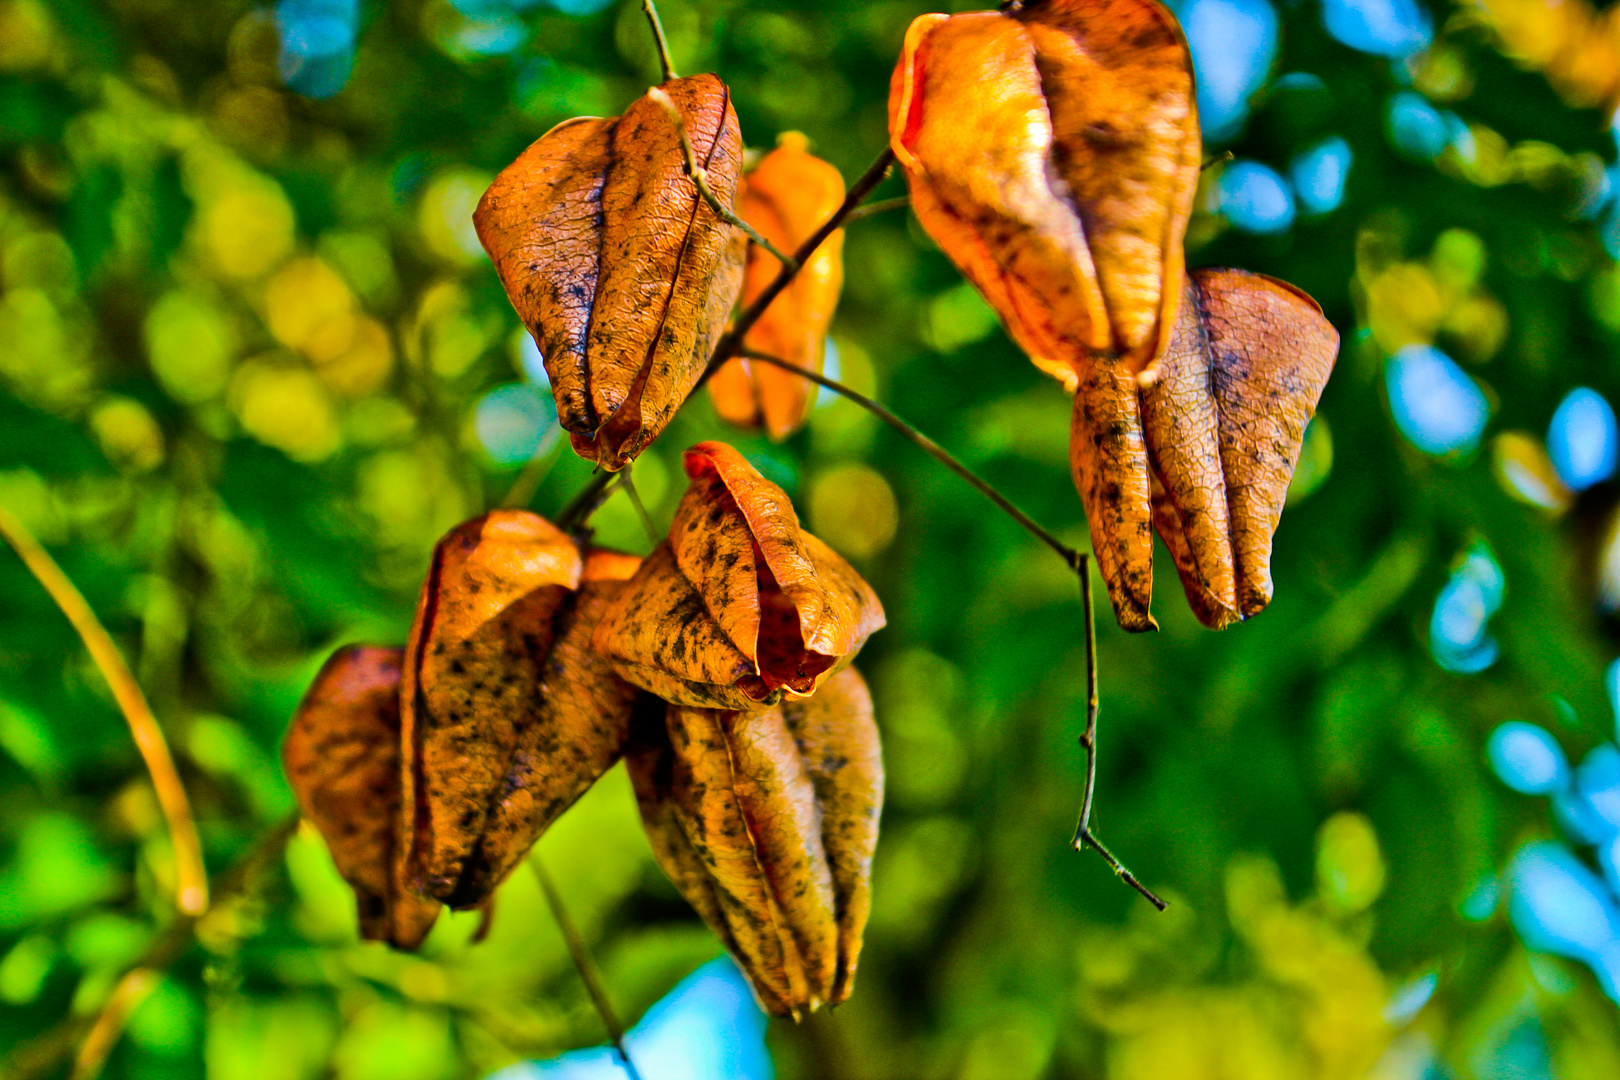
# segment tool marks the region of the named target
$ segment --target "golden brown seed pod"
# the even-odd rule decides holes
[[[729,711],[669,706],[664,717],[644,714],[627,761],[647,832],[660,865],[738,959],[767,1012],[796,1019],[826,1003],[841,1003],[851,991],[869,905],[871,856],[875,846],[884,777],[869,695],[852,667],[832,678],[812,697],[765,710]]]
[[[497,177],[475,211],[474,223],[515,308],[539,346],[554,391],[560,419],[578,454],[613,471],[632,461],[660,432],[700,378],[740,289],[745,237],[704,202],[686,171],[679,127],[664,105],[644,94],[618,118],[575,118],[544,134]],[[675,107],[716,198],[731,206],[742,162],[741,136],[726,86],[711,74],[671,80],[659,89]]]
[[[1120,625],[1128,630],[1151,629],[1152,531],[1157,531],[1175,560],[1190,605],[1202,623],[1216,630],[1258,613],[1271,600],[1270,558],[1273,540],[1308,423],[1334,365],[1339,337],[1309,296],[1285,283],[1239,270],[1211,269],[1189,274],[1173,340],[1146,387],[1122,372],[1099,371],[1081,381],[1076,397],[1070,456],[1091,529],[1093,547]]]
[[[794,252],[841,206],[846,190],[838,169],[807,152],[808,141],[797,132],[786,132],[738,186],[737,213],[782,252]],[[830,234],[800,268],[790,285],[769,305],[743,338],[743,346],[817,372],[822,371],[827,333],[841,292],[843,233],[841,229]],[[764,428],[773,440],[783,440],[802,425],[814,400],[816,387],[808,380],[770,365],[733,357],[720,367],[706,385],[718,415],[739,427]],[[778,275],[782,265],[763,248],[750,243],[740,304],[746,309]]]
[[[1190,55],[1174,17],[1155,0],[1026,0],[997,12],[921,16],[910,25],[892,82],[889,106],[891,145],[907,177],[917,219],[1000,315],[1010,334],[1039,367],[1073,389],[1089,368],[1104,364],[1139,373],[1163,351],[1173,324],[1183,270],[1182,244],[1200,169],[1200,147]]]
[[[456,527],[438,544],[421,596],[407,649],[402,682],[404,821],[409,825],[397,872],[407,888],[459,908],[477,905],[509,873],[541,832],[619,757],[627,734],[633,693],[589,646],[599,617],[637,561],[601,552],[584,559],[572,539],[527,510],[497,510]]]
[[[1141,394],[1147,447],[1183,534],[1179,544],[1190,556],[1177,561],[1190,602],[1203,623],[1215,628],[1260,612],[1272,598],[1270,562],[1273,542],[1304,437],[1337,356],[1339,336],[1311,297],[1287,283],[1241,270],[1207,269],[1191,274],[1174,344],[1164,359],[1161,379]],[[1206,434],[1196,454],[1188,454],[1176,424],[1192,412],[1215,415],[1219,473],[1210,466]],[[1166,538],[1173,553],[1179,545]]]
[[[886,620],[879,598],[848,563],[800,527],[795,511],[782,489],[764,478],[738,453],[724,443],[705,442],[688,450],[683,461],[691,483],[676,512],[667,540],[652,552],[602,618],[594,642],[626,680],[669,701],[702,708],[753,709],[776,702],[784,694],[806,697],[848,660]]]
[[[302,814],[325,838],[337,869],[356,894],[361,936],[368,940],[384,940],[404,949],[418,946],[435,921],[441,905],[397,888],[392,868],[400,834],[399,695],[403,649],[351,645],[335,652],[318,674],[298,707],[283,744],[283,764]]]

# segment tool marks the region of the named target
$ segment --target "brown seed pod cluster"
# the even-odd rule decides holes
[[[849,662],[886,619],[876,594],[849,564],[802,528],[788,496],[726,443],[701,442],[683,456],[689,485],[666,536],[645,559],[599,550],[527,510],[495,510],[452,529],[434,550],[406,648],[340,649],[314,681],[288,732],[284,758],[303,813],[327,839],[339,871],[356,891],[362,935],[411,949],[423,940],[441,907],[483,907],[547,827],[622,756],[658,863],[743,966],[766,1010],[795,1018],[850,995],[866,920],[884,777],[869,692]],[[1015,341],[1074,396],[1070,460],[1117,617],[1128,630],[1151,629],[1152,533],[1169,547],[1194,612],[1214,629],[1257,613],[1269,602],[1271,544],[1307,423],[1333,366],[1339,338],[1310,298],[1282,282],[1236,270],[1185,271],[1183,246],[1201,155],[1190,55],[1174,18],[1156,0],[1012,0],[996,12],[922,16],[911,24],[891,86],[889,134],[919,221],[996,310]],[[624,468],[657,437],[706,373],[720,417],[782,439],[804,423],[812,398],[805,377],[745,358],[750,352],[818,372],[842,282],[841,233],[833,230],[801,267],[778,258],[839,223],[843,178],[791,134],[747,172],[730,92],[717,77],[671,78],[614,118],[574,118],[542,136],[494,180],[474,222],[517,312],[537,341],[573,449],[608,472]],[[714,355],[734,306],[775,298],[739,322],[741,341]]]
[[[1332,368],[1339,338],[1310,297],[1283,283],[1233,269],[1185,273],[1182,245],[1199,172],[1200,144],[1189,51],[1175,19],[1157,0],[1023,0],[993,12],[919,16],[911,25],[891,83],[890,144],[906,175],[919,222],[985,297],[1032,361],[1074,393],[1070,462],[1090,527],[1093,550],[1120,625],[1133,632],[1157,627],[1150,611],[1154,531],[1170,549],[1197,618],[1216,630],[1260,611],[1269,601],[1272,539],[1308,422]]]
[[[362,935],[411,949],[421,943],[441,907],[484,906],[548,826],[626,752],[659,862],[738,957],[772,1013],[796,1016],[847,996],[859,952],[882,794],[882,770],[869,696],[848,661],[885,618],[875,594],[850,566],[800,527],[789,499],[728,445],[705,442],[686,456],[692,483],[666,541],[646,560],[590,547],[527,510],[496,510],[451,529],[434,551],[405,649],[340,649],[318,676],[296,714],[283,751],[303,813],[327,839],[339,870],[356,892]]]

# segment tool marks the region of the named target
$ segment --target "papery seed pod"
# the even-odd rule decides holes
[[[399,703],[402,649],[352,645],[336,651],[321,669],[298,707],[283,744],[283,765],[303,815],[325,838],[338,871],[356,894],[361,936],[368,940],[384,940],[402,948],[416,948],[432,926],[442,905],[396,888],[393,867],[400,834]]]
[[[573,540],[536,515],[520,510],[497,510],[459,526],[439,542],[421,597],[407,650],[402,684],[404,819],[410,826],[398,870],[407,887],[456,907],[473,906],[489,894],[545,827],[619,757],[628,727],[632,693],[588,647],[598,616],[635,563],[622,556],[600,556],[585,563]]]
[[[1152,559],[1150,521],[1174,557],[1190,605],[1204,625],[1217,629],[1262,611],[1271,598],[1270,558],[1273,541],[1305,432],[1337,355],[1338,335],[1309,296],[1283,282],[1238,270],[1199,270],[1187,278],[1175,334],[1150,384],[1140,388],[1126,375],[1101,373],[1080,382],[1070,452],[1090,525],[1094,550],[1121,626],[1131,631],[1151,628]]]
[[[616,119],[578,118],[562,123],[535,142],[496,178],[474,214],[474,223],[517,312],[537,342],[553,387],[561,422],[579,454],[613,471],[632,461],[661,431],[704,370],[740,289],[745,236],[716,215],[686,174],[678,125],[661,104],[645,94]],[[678,111],[710,186],[723,205],[731,205],[742,161],[741,136],[726,86],[711,74],[671,80],[660,88]]]
[[[905,172],[916,218],[996,310],[1012,336],[1037,365],[1072,389],[1089,368],[1105,363],[1139,373],[1163,350],[1171,331],[1183,272],[1183,241],[1199,172],[1201,152],[1190,55],[1174,17],[1155,0],[1024,0],[994,12],[920,16],[911,24],[893,77],[889,107],[891,145]]]
[[[1206,625],[1215,626],[1259,613],[1273,597],[1270,564],[1273,541],[1309,421],[1331,373],[1340,339],[1313,299],[1288,283],[1240,270],[1208,268],[1191,274],[1183,306],[1185,323],[1198,323],[1198,331],[1180,329],[1164,361],[1161,380],[1141,393],[1148,451],[1177,515],[1196,575],[1181,570],[1188,595],[1209,594],[1225,608],[1224,614],[1205,617],[1198,601],[1192,604]],[[1195,458],[1176,452],[1173,413],[1187,410],[1192,394],[1201,394],[1218,421],[1220,476],[1213,476],[1204,449]],[[1223,503],[1231,539],[1220,533]],[[1232,578],[1235,603],[1224,582]]]
[[[870,697],[857,671],[846,668],[808,699],[758,711],[728,711],[669,706],[661,724],[656,714],[645,716],[626,759],[648,835],[661,866],[738,959],[767,1012],[796,1019],[822,1005],[842,1002],[851,991],[869,904],[871,857],[876,844],[883,774]]]
[[[781,251],[794,252],[840,207],[846,193],[842,176],[835,167],[807,152],[808,140],[797,132],[788,132],[738,185],[738,214]],[[829,234],[800,268],[790,285],[772,302],[743,338],[743,347],[784,359],[811,371],[822,371],[827,332],[841,292],[843,229]],[[763,426],[773,440],[783,440],[805,422],[817,389],[809,380],[771,365],[734,357],[719,368],[707,384],[715,410],[726,421],[749,429]],[[746,309],[777,277],[782,265],[765,249],[750,243],[740,304]]]
[[[595,549],[586,554],[578,589],[566,598],[554,618],[554,643],[543,660],[528,715],[517,729],[505,776],[491,799],[487,818],[458,884],[458,903],[489,894],[524,857],[540,835],[621,757],[637,690],[618,677],[610,661],[592,648],[591,641],[600,617],[641,562],[638,557]]]
[[[1071,470],[1086,510],[1093,551],[1121,627],[1133,632],[1158,628],[1149,610],[1152,592],[1152,537],[1148,456],[1142,433],[1135,377],[1116,365],[1100,365],[1087,371],[1076,387],[1070,441]]]
[[[885,625],[884,609],[869,585],[839,556],[802,529],[787,495],[726,444],[706,441],[685,452],[684,464],[691,483],[677,510],[667,539],[651,553],[603,617],[593,642],[626,680],[669,701],[696,707],[751,709],[775,703],[783,693],[805,697],[855,654],[871,633]]]

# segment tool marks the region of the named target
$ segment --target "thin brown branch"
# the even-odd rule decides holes
[[[795,267],[784,265],[778,275],[738,316],[731,327],[716,345],[706,369],[696,385],[701,387],[726,360],[741,354],[743,338],[779,294],[787,288],[797,274],[797,266],[802,266],[825,240],[845,222],[849,216],[884,179],[895,161],[893,150],[887,146],[850,188],[840,206],[794,253]]]
[[[1072,569],[1079,569],[1085,556],[1059,539],[1017,507],[992,485],[975,474],[937,443],[882,405],[837,381],[781,358],[744,348],[739,354],[750,360],[769,364],[801,376],[837,393],[872,413],[981,493],[1028,532],[1060,555]]]
[[[129,1018],[158,984],[160,974],[148,968],[136,968],[125,973],[80,1044],[69,1080],[92,1080],[100,1074],[112,1050],[120,1038]]]
[[[651,29],[659,56],[663,77],[663,81],[667,82],[678,77],[674,68],[666,36],[654,0],[643,0],[642,7]]]
[[[599,468],[592,475],[588,483],[564,508],[558,515],[555,521],[556,526],[564,532],[572,532],[581,528],[612,492],[609,487],[616,474]]]
[[[649,541],[655,546],[661,541],[658,531],[632,480],[632,466],[628,466],[621,472],[618,486],[623,489],[641,522]]]
[[[0,532],[76,630],[113,695],[146,766],[169,831],[175,859],[177,907],[185,915],[198,916],[208,908],[208,882],[195,821],[166,739],[139,685],[111,637],[80,592],[19,519],[4,507],[0,507]]]
[[[846,224],[872,216],[893,210],[909,207],[911,201],[909,196],[900,196],[893,198],[879,201],[861,206],[851,211],[845,220]]]
[[[654,88],[647,93],[651,99],[662,107],[675,123],[682,148],[685,171],[704,200],[721,219],[744,232],[752,242],[767,251],[783,265],[796,271],[798,266],[794,259],[784,253],[743,219],[722,203],[710,186],[707,170],[698,163],[695,150],[679,110],[667,93],[660,88]]]
[[[539,884],[552,914],[558,925],[577,970],[626,1072],[632,1080],[641,1080],[624,1044],[624,1029],[606,994],[605,988],[576,925],[572,921],[552,880],[536,853],[531,852],[527,861]]]
[[[1096,779],[1097,750],[1096,739],[1099,698],[1094,609],[1089,557],[1083,555],[1079,571],[1085,622],[1085,661],[1087,692],[1086,725],[1078,741],[1087,758],[1080,814],[1071,845],[1078,852],[1088,845],[1100,855],[1117,876],[1161,911],[1166,910],[1167,904],[1139,881],[1137,877],[1117,859],[1096,835],[1092,827],[1092,818]]]
[[[1086,626],[1085,646],[1087,690],[1087,725],[1079,740],[1087,759],[1081,813],[1072,844],[1077,851],[1086,845],[1097,851],[1119,878],[1163,911],[1165,903],[1143,885],[1102,843],[1091,827],[1096,775],[1096,726],[1099,704],[1094,611],[1089,556],[1063,543],[1008,500],[995,487],[979,477],[938,444],[880,404],[837,381],[775,356],[745,349],[739,354],[752,361],[767,363],[799,375],[841,395],[875,415],[991,500],[996,506],[1062,557],[1079,575]]]

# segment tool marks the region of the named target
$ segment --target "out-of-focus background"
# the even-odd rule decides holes
[[[1172,906],[1162,916],[1067,843],[1079,799],[1080,611],[1065,567],[968,488],[846,402],[823,400],[807,430],[780,446],[723,429],[700,396],[637,465],[637,483],[661,524],[680,495],[679,450],[701,438],[729,438],[793,495],[807,523],[876,584],[891,618],[860,659],[877,697],[890,778],[871,923],[855,998],[834,1014],[766,1028],[706,931],[653,864],[621,769],[604,778],[539,844],[623,1014],[636,1020],[643,1075],[1163,1080],[1581,1078],[1620,1075],[1620,750],[1615,750],[1620,568],[1615,400],[1620,388],[1620,181],[1611,115],[1620,94],[1620,6],[1505,0],[1427,6],[1412,0],[1182,0],[1210,157],[1188,243],[1192,265],[1235,265],[1284,277],[1314,294],[1345,337],[1277,539],[1275,604],[1255,622],[1215,635],[1196,626],[1164,561],[1153,637],[1103,627],[1099,832]],[[0,500],[54,551],[128,655],[173,745],[216,874],[292,809],[276,752],[290,712],[322,659],[345,641],[401,642],[435,538],[500,497],[536,455],[534,508],[555,513],[589,475],[559,440],[543,372],[472,232],[469,213],[492,175],[560,119],[617,113],[655,77],[655,52],[632,0],[0,0]],[[529,875],[502,889],[489,940],[471,945],[477,915],[446,918],[418,957],[357,943],[352,902],[317,836],[303,830],[243,898],[219,906],[138,1002],[104,1072],[115,1078],[449,1080],[520,1065],[507,1077],[616,1075],[595,1045],[604,1033]],[[172,918],[174,861],[152,789],[110,696],[67,623],[9,551],[0,548],[0,1042],[14,1048],[101,1008],[118,976]],[[918,424],[1074,543],[1086,535],[1067,469],[1068,405],[903,211],[853,224],[830,368]],[[916,2],[664,0],[662,11],[678,67],[725,77],[751,147],[798,129],[851,178],[883,148],[888,77]],[[596,516],[602,542],[646,550],[634,511],[617,497]]]

